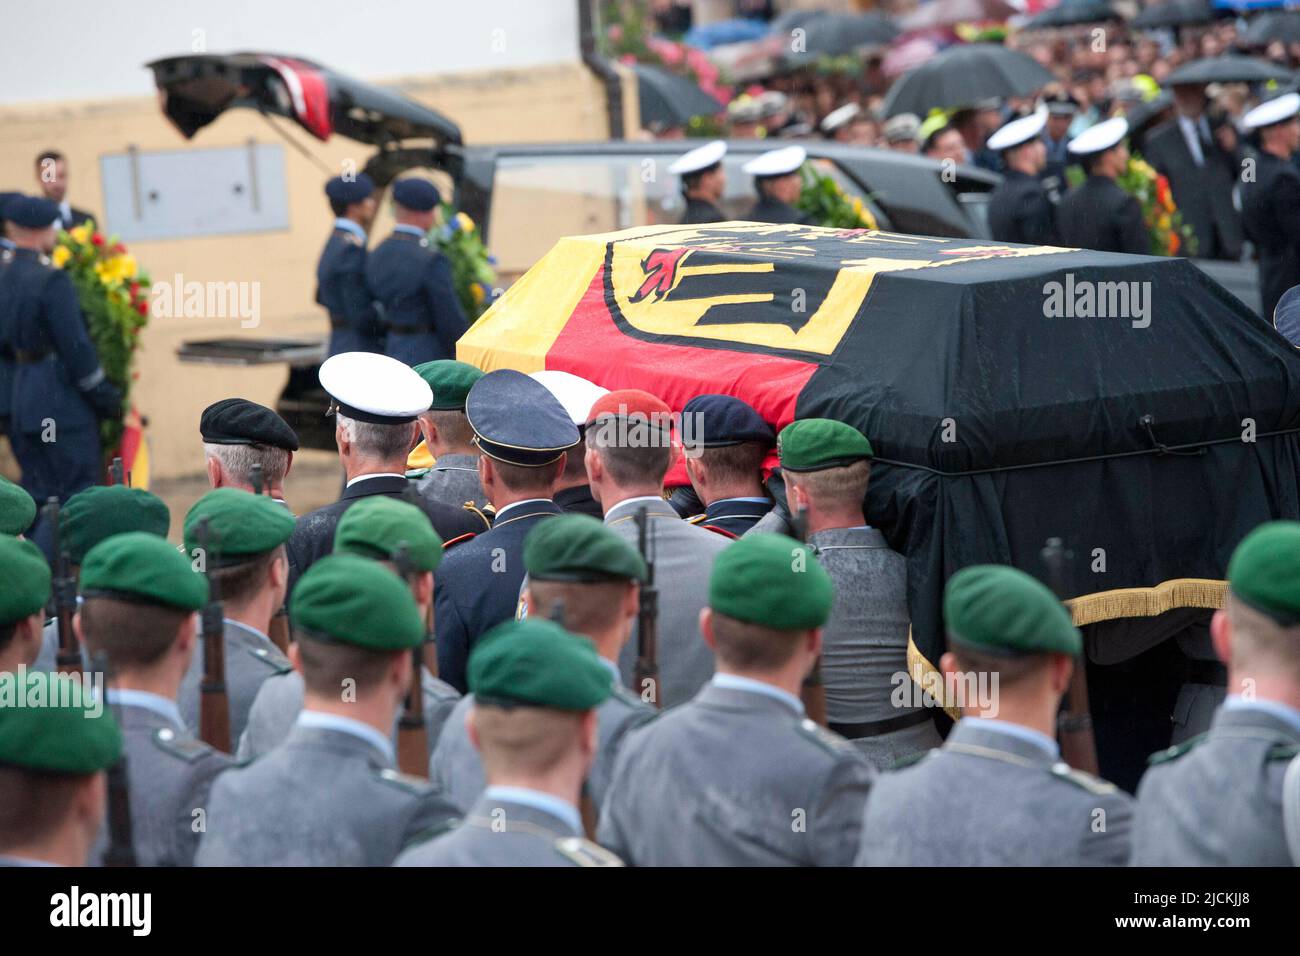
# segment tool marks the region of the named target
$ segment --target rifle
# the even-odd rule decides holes
[[[60,505],[57,497],[50,496],[42,510],[44,520],[51,530],[55,562],[52,584],[53,610],[57,624],[58,640],[56,663],[58,672],[80,674],[82,670],[82,656],[73,628],[72,620],[77,608],[77,585],[71,570],[71,560],[68,551],[63,547],[60,526]]]
[[[1058,734],[1063,759],[1072,767],[1096,775],[1099,771],[1087,686],[1086,653],[1074,666],[1062,709],[1058,717]],[[1067,602],[1068,584],[1067,568],[1073,557],[1073,552],[1065,549],[1062,539],[1054,537],[1048,539],[1041,555],[1048,572],[1049,585],[1063,603]]]
[[[635,519],[638,537],[638,547],[647,567],[646,581],[640,586],[637,643],[637,657],[634,674],[636,689],[643,699],[647,688],[651,690],[651,702],[657,708],[661,707],[662,696],[659,685],[659,670],[657,662],[657,641],[658,595],[654,580],[654,542],[647,507],[641,506],[636,513]]]
[[[120,485],[128,483],[124,476],[122,457],[118,456],[113,458],[110,469],[110,485]]]
[[[263,488],[264,484],[263,469],[262,464],[259,462],[252,465],[250,471],[250,482],[253,494],[260,496],[264,493]]]
[[[224,622],[218,582],[213,570],[214,554],[210,547],[210,534],[209,519],[205,517],[200,520],[197,530],[197,539],[203,555],[205,573],[209,586],[209,599],[202,612],[201,623],[203,642],[204,663],[201,685],[200,738],[216,749],[227,753],[231,752],[229,704],[225,679],[224,644]]]
[[[133,843],[133,837],[127,767],[127,754],[124,748],[118,760],[107,769],[107,819],[108,841],[102,861],[105,867],[134,867],[138,865]],[[97,654],[92,662],[93,669],[104,675],[105,698],[109,681],[110,661],[103,652]],[[120,726],[120,714],[115,705],[110,705]]]
[[[821,656],[819,655],[809,673],[804,679],[801,691],[801,697],[807,717],[823,727],[827,726],[825,693],[821,670]],[[806,544],[808,523],[806,506],[800,506],[791,512],[791,525],[793,537],[802,544]]]
[[[402,773],[419,777],[427,777],[429,760],[428,738],[424,715],[422,680],[423,656],[423,642],[412,650],[412,676],[399,721],[398,740],[398,765]],[[414,577],[414,572],[409,560],[409,549],[406,542],[401,542],[392,556],[399,574],[409,587]]]

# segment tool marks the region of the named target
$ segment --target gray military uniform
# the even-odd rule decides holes
[[[475,701],[471,693],[457,702],[430,760],[430,779],[460,812],[468,812],[481,795],[486,783],[480,755],[470,740],[465,721]],[[600,806],[608,789],[617,750],[629,731],[654,719],[656,710],[619,686],[613,695],[597,706],[597,751],[586,781],[586,791],[596,807]]]
[[[478,457],[472,454],[444,454],[438,458],[433,466],[416,481],[416,491],[426,498],[455,507],[461,507],[467,502],[472,502],[475,507],[481,510],[488,506],[489,502],[479,479],[477,467]]]
[[[304,685],[301,673],[291,670],[286,672],[272,675],[261,684],[248,715],[246,727],[238,741],[236,756],[241,762],[260,757],[281,743],[289,734],[303,706]],[[460,696],[456,689],[433,676],[422,667],[423,709],[430,756]],[[394,726],[393,741],[397,741],[399,714]]]
[[[473,805],[467,817],[452,829],[404,852],[394,865],[405,867],[459,867],[482,866],[536,867],[589,866],[621,866],[621,861],[610,852],[584,839],[571,823],[543,809],[508,800],[494,800],[483,794]]]
[[[597,840],[632,865],[666,866],[781,865],[848,865],[858,845],[862,810],[876,772],[850,743],[805,719],[795,705],[760,692],[710,683],[691,701],[630,734],[619,751],[610,788],[601,810]]]
[[[258,761],[225,772],[213,787],[209,802],[208,827],[198,850],[197,866],[389,866],[409,843],[446,824],[455,812],[426,781],[392,771],[392,758],[367,739],[343,730],[297,724],[282,745]]]
[[[1067,767],[1046,745],[1021,737],[979,717],[959,720],[942,747],[928,752],[912,765],[881,776],[866,804],[857,866],[1048,866],[1123,865],[1129,857],[1133,799],[1110,783]]]
[[[230,740],[238,743],[248,721],[248,715],[262,682],[273,675],[291,670],[292,665],[268,637],[242,624],[226,619],[224,623],[224,650],[225,682],[230,714]],[[201,687],[204,664],[204,646],[201,638],[189,668],[182,681],[178,702],[187,727],[200,727]]]
[[[707,604],[709,575],[715,558],[731,541],[723,536],[686,523],[666,501],[635,498],[615,505],[605,514],[605,524],[636,547],[637,539],[636,511],[646,505],[652,534],[655,582],[658,592],[657,657],[660,679],[662,708],[670,708],[689,701],[714,673],[713,654],[699,633],[699,612]],[[640,696],[641,689],[634,686],[637,643],[635,631],[620,655],[619,665],[623,683]]]
[[[230,757],[193,738],[174,716],[144,704],[119,702],[112,708],[120,723],[126,760],[133,846],[139,866],[192,866],[204,822],[209,793],[216,777],[234,764]],[[98,864],[107,848],[108,829],[105,820],[89,858]],[[110,703],[115,699],[110,690]]]
[[[820,530],[809,537],[809,543],[836,586],[831,614],[823,630],[822,678],[825,691],[827,718],[831,728],[851,741],[880,770],[890,769],[897,761],[935,747],[942,742],[928,711],[911,705],[914,697],[906,659],[910,620],[906,597],[907,577],[905,558],[890,548],[879,530],[867,527]]]
[[[1290,866],[1284,835],[1282,800],[1283,779],[1289,760],[1300,751],[1300,726],[1256,705],[1236,705],[1235,698],[1218,711],[1207,735],[1155,755],[1138,788],[1132,864],[1140,866]]]

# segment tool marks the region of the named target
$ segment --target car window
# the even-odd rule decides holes
[[[492,252],[498,259],[500,275],[507,283],[524,272],[564,236],[608,232],[637,226],[680,222],[686,209],[678,177],[667,172],[672,156],[609,155],[505,156],[497,161],[491,194],[490,231]],[[727,181],[721,207],[728,217],[743,220],[756,200],[752,178],[740,168],[753,156],[741,154],[724,159]],[[830,160],[814,160],[820,170],[833,177],[848,194],[866,198],[854,182]]]

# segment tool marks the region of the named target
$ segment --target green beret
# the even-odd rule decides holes
[[[558,516],[540,523],[528,533],[524,543],[523,558],[525,569],[531,578],[543,581],[588,582],[630,579],[644,581],[647,575],[647,565],[637,549],[595,518],[584,514],[573,513]]]
[[[982,651],[1010,656],[1055,652],[1077,655],[1082,652],[1082,636],[1073,624],[1068,610],[1046,586],[1022,571],[1004,565],[979,565],[964,568],[952,576],[945,586],[943,608],[947,630],[952,641]]]
[[[552,621],[534,618],[521,621],[507,621],[489,631],[470,655],[467,667],[468,685],[479,703],[490,705],[530,705],[572,711],[586,711],[598,705],[614,692],[613,673],[602,661],[590,639],[573,634]]]
[[[129,532],[111,537],[93,547],[82,562],[79,583],[84,597],[105,596],[168,606],[189,611],[200,610],[208,600],[209,590],[206,578],[192,567],[191,560],[162,538],[145,532]]]
[[[1228,582],[1233,595],[1245,604],[1266,615],[1282,626],[1289,627],[1300,623],[1300,521],[1273,521],[1259,526],[1247,535],[1235,549],[1228,566]]]
[[[480,369],[463,362],[448,359],[427,362],[414,367],[414,371],[421,376],[430,387],[433,394],[430,410],[446,410],[465,411],[466,398],[471,388],[484,374]]]
[[[709,583],[709,606],[717,613],[739,620],[787,631],[817,628],[825,624],[833,604],[834,586],[829,576],[807,547],[784,535],[755,533],[736,540],[719,553],[714,563]]]
[[[81,564],[87,554],[93,547],[109,537],[127,532],[146,532],[165,539],[170,527],[170,515],[166,505],[159,497],[145,490],[122,485],[89,487],[72,496],[62,510],[60,518],[61,546],[66,549],[73,564]]]
[[[36,504],[27,491],[20,486],[0,476],[0,534],[17,535],[26,532],[35,519],[37,510]]]
[[[435,571],[443,555],[442,540],[423,511],[412,503],[381,495],[365,497],[346,510],[337,525],[334,538],[334,553],[345,553],[376,560],[390,560],[400,545],[405,544],[412,567],[421,572]]]
[[[291,598],[290,611],[293,624],[317,639],[348,644],[377,651],[394,651],[415,648],[426,638],[420,611],[407,585],[392,571],[374,561],[349,554],[327,556],[315,562],[298,581]]]
[[[91,774],[107,768],[117,761],[122,751],[122,736],[109,708],[94,698],[77,676],[29,670],[10,696],[0,700],[0,764],[46,773],[67,774]]]
[[[0,537],[0,580],[5,581],[0,591],[0,626],[12,624],[41,610],[49,598],[51,590],[51,571],[42,553],[32,542],[5,535]]]
[[[269,497],[234,488],[219,488],[205,494],[190,509],[185,518],[183,534],[185,549],[192,555],[201,547],[199,539],[199,526],[202,519],[207,517],[210,537],[209,550],[214,553],[208,560],[214,568],[240,563],[271,551],[289,539],[295,527],[294,517],[286,508]]]
[[[783,428],[777,437],[777,447],[782,469],[793,472],[813,471],[848,465],[861,460],[873,459],[873,449],[868,439],[854,427],[837,420],[814,418],[795,421]]]

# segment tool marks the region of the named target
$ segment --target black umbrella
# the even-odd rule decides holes
[[[1140,12],[1130,23],[1131,28],[1159,28],[1209,23],[1217,16],[1209,0],[1166,0],[1159,3],[1150,5]]]
[[[694,116],[712,116],[725,109],[722,104],[690,80],[658,67],[637,63],[632,66],[637,76],[638,94],[642,126],[658,124],[664,127],[685,126]]]
[[[1121,19],[1108,0],[1064,0],[1056,6],[1033,17],[1023,25],[1023,29],[1030,30],[1063,27]]]
[[[788,52],[784,58],[788,61],[804,62],[823,56],[838,56],[852,53],[860,47],[890,44],[900,33],[900,29],[894,22],[878,14],[829,14],[809,20],[802,27],[805,31],[803,50]]]
[[[1140,134],[1167,110],[1173,107],[1174,101],[1172,94],[1168,90],[1163,90],[1151,99],[1137,103],[1128,110],[1125,117],[1129,125],[1130,135]]]
[[[1255,46],[1265,46],[1276,41],[1287,43],[1300,43],[1300,11],[1273,11],[1261,14],[1252,20],[1240,39],[1243,44]]]
[[[900,77],[887,92],[882,108],[887,117],[908,112],[924,117],[932,108],[948,108],[970,105],[984,99],[1029,95],[1054,80],[1052,74],[1027,55],[998,44],[981,43],[954,46]]]
[[[1190,61],[1171,72],[1165,81],[1165,85],[1241,82],[1251,83],[1272,81],[1287,82],[1293,79],[1293,74],[1289,71],[1262,60],[1245,56],[1229,54]]]

